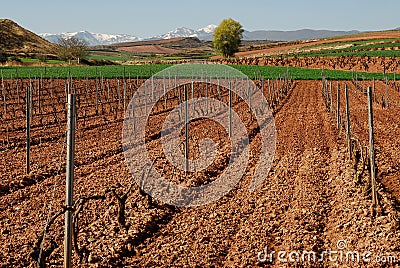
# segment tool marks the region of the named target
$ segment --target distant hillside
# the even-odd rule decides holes
[[[217,25],[211,24],[207,26],[196,30],[184,27],[180,27],[163,34],[147,38],[143,38],[125,34],[107,34],[91,33],[87,31],[82,31],[70,33],[61,33],[51,34],[45,33],[39,35],[51,42],[57,43],[59,37],[69,37],[73,36],[87,41],[90,46],[104,45],[108,45],[117,43],[143,41],[159,40],[168,39],[194,37],[200,40],[210,41],[213,40],[213,34]],[[307,40],[333,37],[359,33],[359,31],[339,31],[323,30],[301,29],[303,30],[289,31],[270,31],[266,30],[250,31],[245,30],[243,37],[244,40],[260,40],[283,41]]]
[[[112,47],[118,47],[137,46],[158,45],[165,47],[176,48],[195,48],[202,47],[206,45],[209,45],[209,43],[205,41],[200,41],[198,38],[194,37],[181,37],[177,38],[166,39],[156,40],[152,40],[133,42],[127,42],[110,45]]]
[[[243,40],[259,40],[282,41],[286,41],[305,40],[325,38],[359,33],[359,31],[341,31],[323,30],[301,29],[303,30],[289,31],[271,31],[265,30],[253,31],[249,31],[245,30],[243,36]],[[159,36],[152,37],[151,39],[167,39],[181,37],[197,37],[201,40],[207,40],[209,41],[213,39],[213,35],[216,25],[212,24],[208,26],[198,30],[193,30],[188,28],[182,27],[178,28],[167,33]]]
[[[200,40],[196,37],[181,37],[179,38],[164,39],[158,40],[153,40],[134,42],[129,42],[114,44],[107,47],[120,51],[124,51],[138,53],[144,53],[167,54],[199,54],[210,53],[214,50],[210,42]]]
[[[398,41],[393,41],[393,39],[399,39],[400,35],[400,31],[390,30],[389,31],[369,32],[365,32],[329,38],[322,38],[314,40],[286,41],[269,44],[253,44],[250,43],[250,49],[243,49],[234,55],[238,57],[260,57],[278,55],[296,54],[298,56],[302,54],[311,55],[330,55],[337,56],[338,54],[345,55],[360,55],[383,56],[392,57],[392,55],[398,55],[396,51],[399,51]],[[361,41],[368,41],[370,42],[358,42]]]
[[[341,31],[321,30],[301,29],[303,30],[289,31],[255,31],[249,32],[251,31],[245,31],[243,35],[243,40],[263,40],[284,41],[305,40],[318,39],[339,36],[354,34],[361,33],[355,30],[353,31]]]
[[[10,54],[36,54],[40,53],[45,54],[54,54],[56,50],[57,46],[44,39],[30,31],[20,26],[16,23],[11,20],[7,19],[2,19],[0,22],[0,49],[1,49]]]

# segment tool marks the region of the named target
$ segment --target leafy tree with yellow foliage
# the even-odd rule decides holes
[[[241,41],[243,32],[242,25],[238,22],[230,18],[228,19],[224,19],[220,24],[215,30],[214,33],[213,44],[216,51],[221,54],[225,57],[230,57],[234,55],[234,53],[238,51]]]

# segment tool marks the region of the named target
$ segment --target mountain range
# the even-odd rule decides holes
[[[217,26],[213,24],[207,26],[196,30],[184,27],[180,27],[166,33],[148,38],[143,38],[126,34],[109,34],[93,33],[86,31],[59,33],[54,34],[46,33],[39,34],[40,36],[53,43],[57,43],[60,37],[74,37],[85,40],[90,46],[103,45],[108,45],[118,43],[152,40],[170,39],[180,37],[196,37],[201,40],[205,40],[209,41],[213,39],[213,35],[214,31]],[[321,30],[301,29],[303,30],[289,31],[267,31],[263,30],[253,31],[244,31],[243,36],[243,40],[261,40],[282,41],[305,40],[332,37],[359,33],[361,32],[355,30],[351,31],[341,31]]]
[[[93,33],[86,31],[81,31],[77,32],[71,32],[52,34],[48,33],[38,34],[43,38],[53,43],[58,43],[60,38],[66,38],[75,37],[82,40],[86,41],[88,45],[92,46],[101,45],[108,45],[116,43],[133,42],[137,41],[141,41],[142,39],[135,36],[130,35],[126,34],[109,34]]]
[[[196,30],[184,27],[180,27],[161,35],[155,36],[148,39],[152,40],[167,39],[183,37],[196,37],[201,40],[212,40],[214,31],[217,27],[217,25],[211,24],[207,26]]]
[[[63,38],[74,37],[84,40],[91,46],[102,45],[109,45],[119,43],[142,41],[153,40],[158,40],[175,38],[182,37],[196,37],[202,40],[212,40],[214,30],[218,26],[211,24],[205,27],[195,30],[184,27],[180,27],[174,30],[168,32],[164,34],[147,38],[136,37],[136,36],[125,34],[110,34],[92,33],[87,31],[71,32],[51,34],[52,33],[43,33],[38,35],[53,43],[58,43],[59,38]]]

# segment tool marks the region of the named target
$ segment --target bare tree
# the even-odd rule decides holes
[[[78,64],[80,63],[80,60],[86,56],[88,51],[88,45],[86,41],[79,39],[75,37],[69,37],[65,38],[59,38],[58,42],[60,46],[58,53],[59,59],[67,61],[71,64],[71,60],[77,60]]]

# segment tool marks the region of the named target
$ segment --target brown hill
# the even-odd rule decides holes
[[[156,40],[148,40],[144,41],[128,42],[118,43],[110,45],[112,47],[122,47],[139,46],[156,45],[160,45],[177,42],[182,40],[186,38],[181,37],[179,38],[166,39]]]
[[[0,19],[0,48],[7,53],[12,54],[27,54],[27,55],[40,53],[45,54],[55,54],[57,47],[56,45],[51,43],[32,32],[20,26],[12,20],[6,19]]]
[[[195,37],[189,37],[183,38],[177,38],[158,40],[153,40],[134,42],[129,42],[114,44],[110,46],[113,49],[120,51],[127,51],[137,53],[145,53],[168,54],[198,54],[211,53],[213,50],[211,43],[212,42],[202,41]]]

